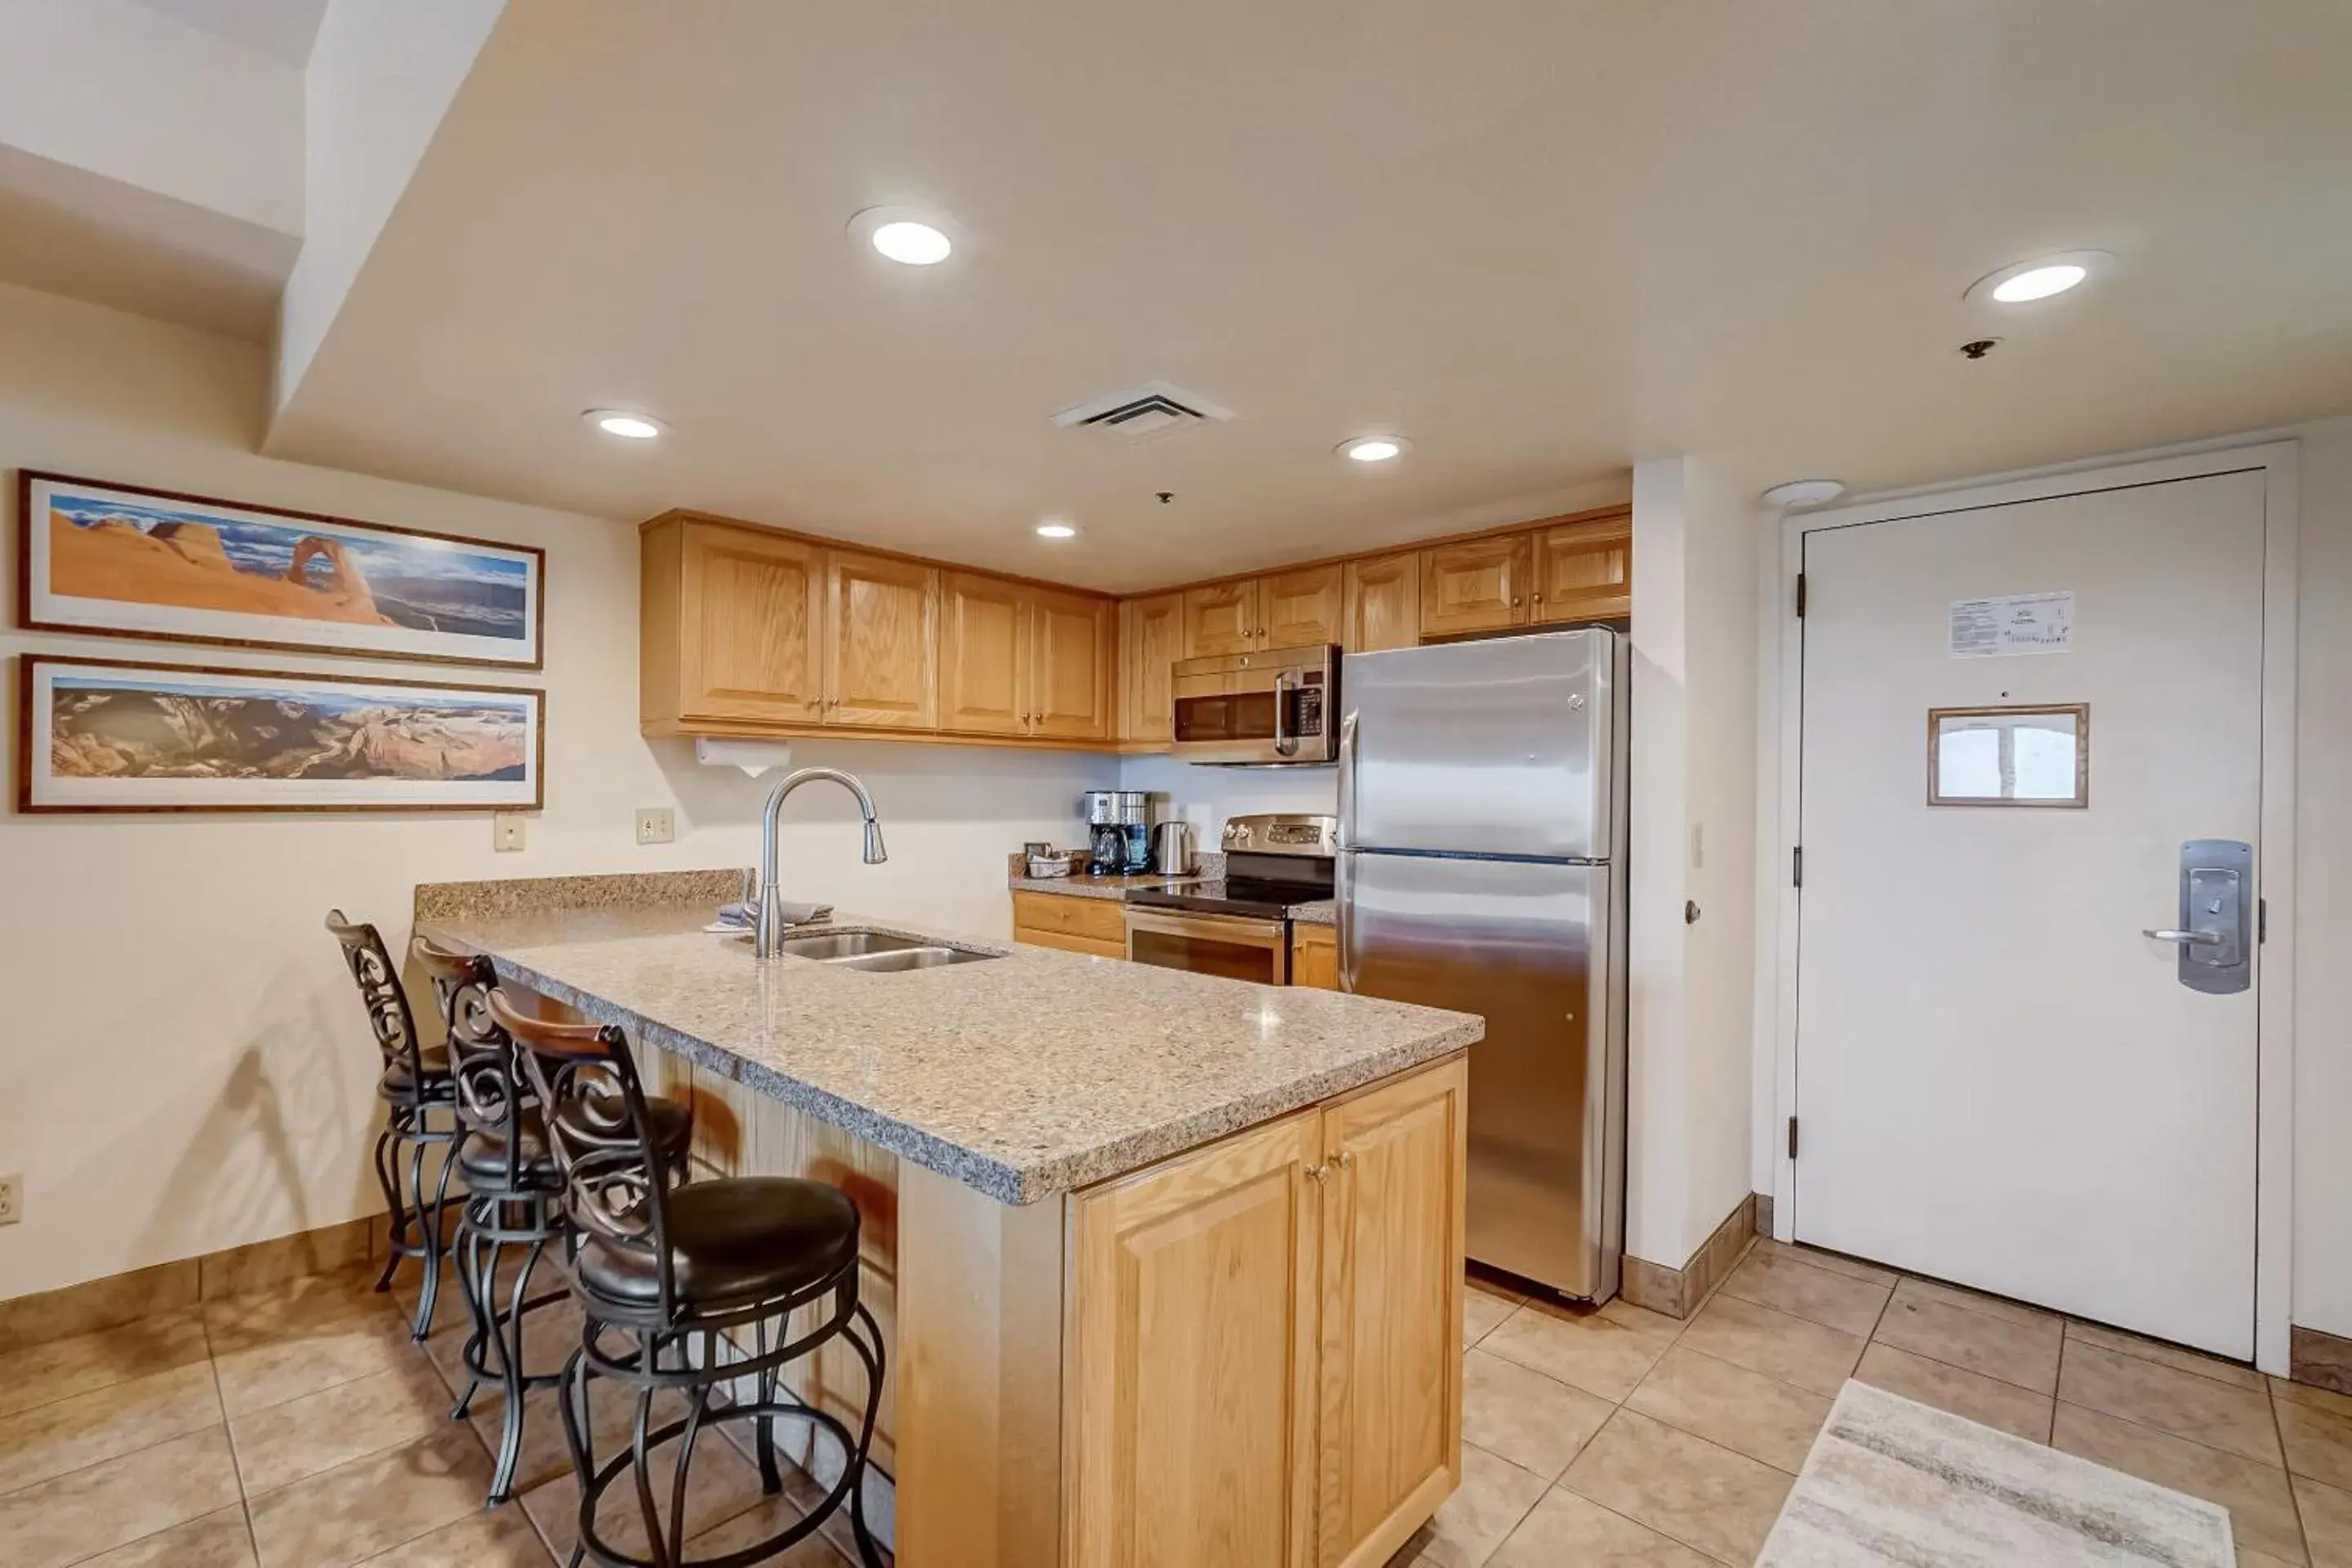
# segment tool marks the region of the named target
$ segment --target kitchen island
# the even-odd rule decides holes
[[[1317,991],[1265,987],[883,922],[835,920],[841,948],[946,945],[954,961],[888,971],[788,955],[759,963],[744,944],[700,931],[730,874],[420,888],[418,929],[490,955],[506,983],[559,1009],[626,1028],[650,1083],[695,1104],[697,1167],[710,1173],[814,1174],[848,1190],[866,1217],[865,1290],[889,1342],[892,1371],[877,1450],[901,1560],[914,1567],[1101,1568],[1148,1560],[1290,1568],[1383,1563],[1459,1480],[1464,1049],[1484,1031],[1478,1017]],[[802,1394],[837,1409],[863,1395],[848,1357],[810,1365]]]

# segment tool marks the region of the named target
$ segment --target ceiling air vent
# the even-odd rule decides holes
[[[1155,381],[1093,399],[1054,415],[1052,421],[1056,426],[1090,429],[1116,434],[1131,442],[1152,440],[1212,421],[1221,422],[1232,419],[1231,411],[1168,384]]]

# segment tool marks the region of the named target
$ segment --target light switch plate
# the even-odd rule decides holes
[[[493,815],[493,842],[496,852],[520,852],[525,847],[525,820],[521,813],[501,812]]]
[[[24,1179],[20,1173],[0,1174],[0,1225],[16,1224],[23,1219],[24,1199]]]
[[[675,815],[673,807],[641,808],[635,812],[635,842],[641,846],[670,843],[675,841]]]

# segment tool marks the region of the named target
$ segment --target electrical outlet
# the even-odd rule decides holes
[[[24,1202],[23,1178],[20,1173],[0,1174],[0,1225],[18,1223],[23,1217]]]
[[[525,818],[520,813],[500,812],[493,815],[493,836],[494,850],[498,852],[520,852],[525,847]]]
[[[639,846],[671,843],[676,839],[675,814],[673,808],[641,808],[635,812],[635,841]]]

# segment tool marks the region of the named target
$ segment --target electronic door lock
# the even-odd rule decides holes
[[[2179,984],[2200,993],[2224,994],[2245,991],[2251,985],[2251,953],[2247,935],[2255,920],[2252,891],[2252,848],[2248,843],[2228,840],[2189,840],[2180,847],[2179,922],[2176,928],[2143,928],[2143,937],[2173,944],[2178,952],[2176,973]]]

